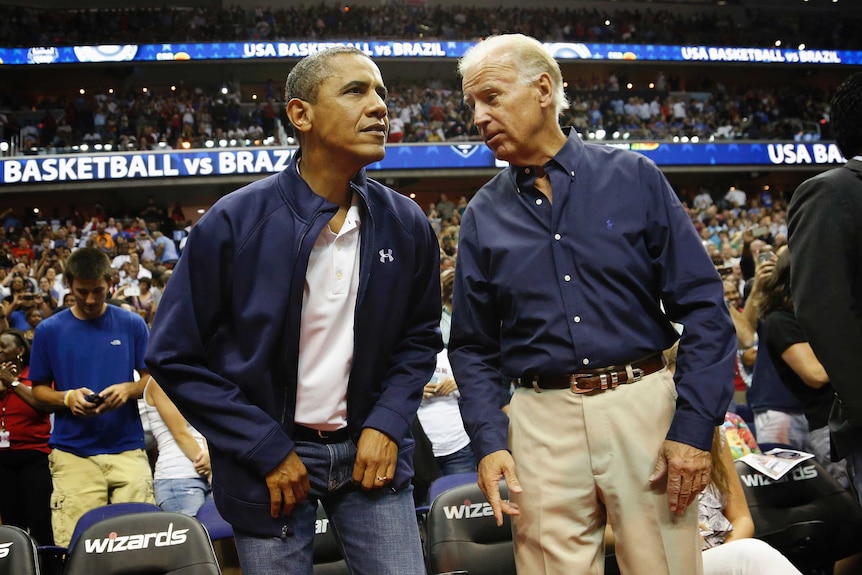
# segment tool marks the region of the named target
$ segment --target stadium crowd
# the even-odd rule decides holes
[[[0,45],[14,47],[181,42],[279,41],[289,39],[410,39],[473,40],[500,31],[525,33],[546,41],[688,45],[728,45],[770,47],[780,38],[786,46],[806,45],[815,49],[859,49],[862,44],[853,32],[862,23],[857,15],[836,18],[834,13],[812,9],[808,11],[772,10],[701,11],[690,13],[662,8],[600,10],[593,7],[556,8],[527,6],[509,7],[470,5],[444,7],[430,3],[359,5],[322,2],[315,4],[273,8],[212,7],[139,9],[58,10],[27,7],[5,7],[0,29]]]
[[[853,49],[856,36],[844,32],[860,22],[851,13],[837,20],[825,12],[806,13],[787,10],[675,11],[660,8],[603,10],[583,7],[550,8],[413,5],[353,6],[323,3],[274,9],[204,8],[54,10],[14,6],[5,7],[0,29],[0,47],[121,43],[239,41],[302,39],[410,39],[473,40],[498,31],[522,32],[549,41],[760,46],[771,46],[781,37],[784,45],[826,48]],[[280,90],[270,79],[258,86],[123,86],[106,92],[37,94],[23,86],[0,87],[0,140],[13,141],[23,153],[49,153],[96,149],[140,149],[287,145]],[[567,78],[567,92],[573,104],[562,119],[563,125],[573,125],[587,138],[599,140],[747,139],[815,141],[828,136],[828,89],[814,83],[807,87],[742,83],[731,86],[694,72],[679,75],[658,73],[649,88],[630,89],[624,67],[600,75],[585,68],[582,76]],[[478,138],[456,82],[429,81],[424,85],[396,79],[390,87],[391,142],[432,142],[473,140]]]
[[[275,97],[243,102],[239,85],[228,88],[180,87],[88,95],[72,94],[34,100],[22,95],[5,106],[0,103],[0,136],[9,139],[19,135],[20,150],[40,149],[39,153],[60,153],[76,150],[85,144],[90,148],[153,150],[159,148],[187,148],[286,145],[291,134],[284,131],[283,104]],[[659,73],[652,91],[630,91],[621,86],[620,75],[613,73],[605,77],[580,77],[572,80],[567,91],[572,104],[561,119],[562,125],[572,125],[586,138],[600,140],[639,140],[708,139],[815,141],[828,137],[828,90],[821,87],[804,88],[785,86],[733,90],[714,80],[690,81],[687,89],[684,79]],[[404,143],[478,140],[478,136],[460,90],[431,81],[423,87],[401,82],[391,85],[388,102],[390,118],[390,143]]]

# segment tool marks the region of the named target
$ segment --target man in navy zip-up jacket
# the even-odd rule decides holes
[[[353,573],[424,574],[411,491],[413,441],[409,430],[442,344],[440,334],[439,247],[428,220],[414,202],[367,178],[363,167],[382,158],[388,124],[383,81],[375,64],[359,50],[336,48],[302,60],[287,80],[287,113],[299,137],[300,150],[283,172],[254,183],[223,198],[195,226],[164,295],[152,332],[146,360],[152,373],[190,422],[207,437],[211,453],[214,497],[221,513],[234,527],[243,573],[310,573],[317,500],[325,506]]]

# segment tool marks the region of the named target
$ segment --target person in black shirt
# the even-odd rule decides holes
[[[789,251],[784,248],[779,255],[773,274],[765,281],[759,307],[765,340],[759,343],[766,346],[771,360],[784,384],[804,406],[809,430],[805,448],[815,454],[817,460],[845,487],[849,486],[845,461],[831,462],[828,420],[834,394],[828,374],[813,352],[806,335],[795,317],[790,287],[791,263]]]

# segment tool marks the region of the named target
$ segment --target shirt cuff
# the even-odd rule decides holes
[[[710,420],[705,420],[701,417],[695,414],[678,410],[674,416],[669,430],[666,436],[666,439],[689,445],[707,452],[711,451],[713,435],[717,424]]]

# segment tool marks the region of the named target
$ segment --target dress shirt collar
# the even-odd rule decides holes
[[[535,178],[543,176],[548,169],[556,168],[573,177],[583,155],[584,144],[577,132],[570,127],[564,127],[563,131],[567,138],[566,142],[553,158],[542,166],[519,166],[511,165],[510,169],[519,188],[524,185],[533,185]]]

